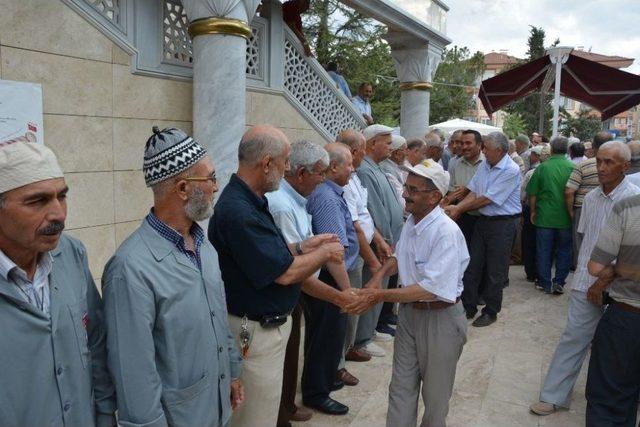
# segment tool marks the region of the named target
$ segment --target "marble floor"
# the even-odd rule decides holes
[[[537,400],[539,390],[557,342],[565,324],[568,295],[556,296],[545,295],[524,280],[524,273],[521,266],[512,266],[510,273],[510,285],[505,291],[502,311],[497,322],[487,328],[468,328],[468,339],[460,359],[448,419],[448,427],[526,427],[549,426],[564,427],[583,426],[586,403],[584,393],[587,369],[584,365],[576,386],[571,409],[544,417],[532,416],[528,410],[529,404]],[[294,424],[295,426],[316,427],[334,426],[367,427],[384,426],[387,408],[387,392],[391,374],[393,343],[380,343],[387,351],[387,357],[373,359],[366,363],[348,362],[347,369],[361,380],[357,387],[346,387],[332,394],[334,398],[350,407],[350,412],[344,416],[329,416],[318,413],[308,422]]]

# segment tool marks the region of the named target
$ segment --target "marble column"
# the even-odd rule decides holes
[[[389,42],[397,73],[400,82],[401,96],[401,134],[406,138],[422,137],[426,134],[429,123],[429,109],[431,80],[440,61],[443,47],[434,43],[418,39],[405,33],[390,32],[384,38]]]
[[[193,137],[207,147],[215,165],[219,184],[221,188],[228,182],[230,176],[237,168],[237,151],[239,142],[245,129],[246,119],[246,40],[252,35],[249,25],[261,0],[182,0],[190,23],[189,32],[193,42],[194,71],[193,76]]]

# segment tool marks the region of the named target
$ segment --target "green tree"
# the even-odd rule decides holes
[[[508,115],[505,119],[502,128],[504,132],[508,138],[513,139],[520,134],[526,134],[526,125],[525,121],[521,118],[519,114],[515,113]]]
[[[469,109],[475,107],[471,88],[476,85],[484,70],[484,55],[480,52],[471,55],[469,48],[456,46],[443,52],[442,60],[436,71],[433,81],[430,100],[430,123],[437,123],[451,119],[464,116]]]
[[[539,92],[535,92],[519,100],[515,101],[504,109],[510,114],[517,114],[521,117],[525,124],[525,131],[528,135],[535,131],[542,133],[549,132],[552,126],[553,111],[551,103],[554,96],[548,94],[544,96]],[[545,31],[541,28],[530,26],[531,30],[527,43],[528,47],[526,60],[518,62],[514,67],[526,62],[537,59],[545,55]],[[539,120],[541,106],[544,110],[543,123],[543,129],[539,129]],[[561,42],[557,38],[551,46],[556,46]],[[513,67],[507,67],[504,71]]]
[[[591,140],[597,131],[602,130],[602,123],[597,114],[592,109],[582,110],[575,116],[573,116],[565,110],[563,108],[560,113],[560,119],[559,128],[562,130],[561,133],[566,136],[574,136],[578,138],[582,141]]]

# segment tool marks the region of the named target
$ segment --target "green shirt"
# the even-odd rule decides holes
[[[552,228],[570,228],[572,224],[571,219],[567,211],[564,197],[565,187],[570,176],[574,168],[574,164],[570,161],[566,159],[564,155],[552,155],[549,159],[538,166],[533,174],[526,190],[529,195],[536,197],[536,212],[535,225],[539,227]]]

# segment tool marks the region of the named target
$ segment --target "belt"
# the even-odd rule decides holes
[[[516,214],[512,215],[501,215],[491,216],[481,215],[481,217],[486,219],[487,220],[497,220],[514,219],[518,218],[522,215],[520,214]]]
[[[623,310],[626,311],[636,313],[640,313],[640,308],[621,302],[613,300],[612,299],[612,304],[617,306]]]
[[[437,310],[449,307],[454,305],[460,301],[460,297],[458,297],[455,303],[448,302],[444,301],[421,301],[412,303],[413,308],[421,310]]]

